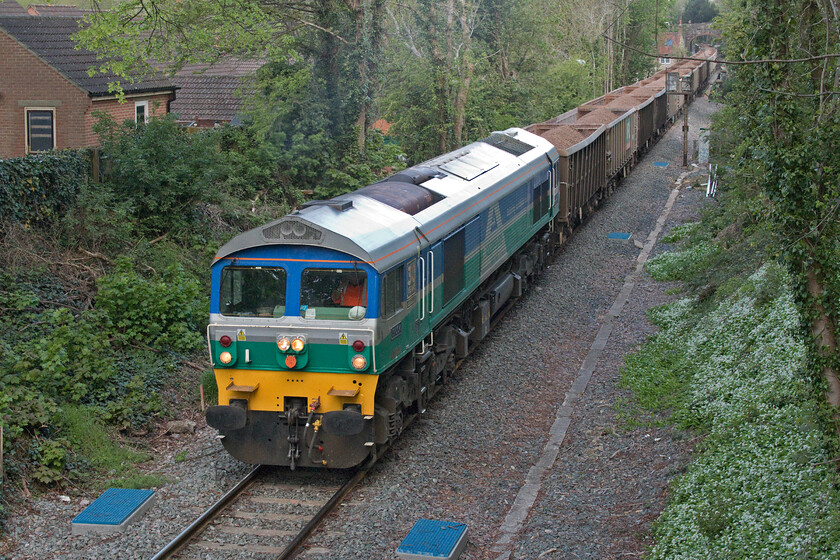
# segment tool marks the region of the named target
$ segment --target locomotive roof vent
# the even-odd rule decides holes
[[[421,186],[412,183],[388,180],[390,181],[376,183],[355,191],[356,194],[365,196],[408,214],[414,215],[443,199],[444,197]]]
[[[309,241],[320,241],[322,236],[320,231],[301,222],[293,220],[284,220],[262,229],[262,235],[267,240],[271,240],[282,239],[290,241],[298,240]]]
[[[535,147],[534,146],[512,137],[506,134],[494,132],[488,137],[482,140],[481,141],[507,152],[518,157],[526,153]]]

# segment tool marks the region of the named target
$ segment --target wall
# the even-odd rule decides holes
[[[0,158],[24,156],[26,152],[25,121],[25,107],[51,107],[55,109],[55,140],[57,148],[84,146],[85,115],[90,102],[87,94],[0,30],[0,78]]]
[[[122,104],[112,97],[92,100],[87,93],[0,30],[0,124],[0,158],[18,157],[26,155],[26,134],[25,107],[53,108],[55,112],[55,149],[88,147],[100,145],[91,128],[96,120],[92,113],[96,111],[107,111],[119,122],[135,118],[135,101],[149,100],[148,116],[158,116],[168,113],[168,102],[175,96],[171,93],[157,94],[153,93],[129,98]]]
[[[127,96],[125,102],[121,103],[116,98],[94,98],[85,117],[86,129],[85,141],[87,146],[99,146],[98,139],[92,129],[92,125],[98,120],[94,114],[101,111],[109,113],[120,124],[126,119],[135,120],[135,102],[139,101],[148,100],[148,117],[165,115],[168,111],[168,102],[174,98],[174,94],[166,93],[164,94],[151,94],[133,97]]]

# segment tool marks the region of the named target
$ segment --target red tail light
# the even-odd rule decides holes
[[[225,348],[229,347],[232,343],[232,340],[230,336],[224,335],[219,340],[220,345]]]

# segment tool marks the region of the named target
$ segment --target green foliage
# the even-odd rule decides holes
[[[203,389],[204,397],[206,406],[212,406],[218,404],[218,388],[215,375],[212,369],[202,371],[200,382]]]
[[[70,402],[77,403],[90,398],[91,393],[102,388],[105,384],[116,372],[114,364],[109,355],[110,342],[103,333],[95,328],[94,324],[76,317],[66,307],[45,313],[45,319],[50,336],[32,343],[29,355],[32,362],[20,362],[17,367],[30,366],[29,370],[23,372],[23,379],[50,395],[69,399]]]
[[[646,271],[656,280],[665,281],[687,280],[692,276],[705,269],[705,263],[715,255],[720,249],[713,243],[698,243],[683,251],[662,253],[645,264]]]
[[[117,478],[107,484],[112,487],[131,489],[144,489],[160,487],[170,482],[168,478],[161,475],[137,473],[131,475]]]
[[[836,447],[826,442],[828,423],[817,412],[819,399],[807,370],[806,347],[800,333],[800,317],[795,307],[788,275],[775,264],[761,269],[715,305],[699,307],[690,298],[656,309],[651,316],[663,328],[622,370],[622,382],[631,387],[643,406],[670,412],[674,421],[705,434],[700,454],[673,486],[669,502],[655,529],[656,544],[650,553],[651,559],[750,558],[836,558],[840,545],[840,516],[835,507],[839,477],[828,459],[836,455]]]
[[[122,197],[107,184],[87,182],[80,189],[75,202],[65,215],[61,225],[65,242],[70,246],[82,246],[94,251],[104,251],[110,254],[117,254],[127,248],[135,235],[139,218],[135,217],[132,199]]]
[[[116,441],[112,430],[105,425],[99,417],[97,410],[89,407],[68,405],[63,408],[59,424],[59,428],[65,439],[73,444],[74,448],[85,455],[93,467],[120,474],[130,468],[131,464],[150,459],[149,455],[120,445]]]
[[[90,168],[90,156],[88,150],[66,150],[0,160],[0,200],[4,201],[0,209],[0,219],[17,221],[27,226],[45,226],[58,220],[74,202],[77,193],[86,185]]]
[[[731,87],[725,99],[733,108],[724,115],[723,122],[730,130],[722,161],[731,168],[725,179],[734,188],[754,193],[755,206],[776,238],[784,241],[778,245],[778,255],[793,276],[796,298],[807,321],[827,327],[813,329],[813,367],[829,380],[840,370],[840,355],[835,345],[838,337],[835,325],[840,324],[840,292],[836,292],[840,275],[837,242],[840,237],[840,222],[835,218],[840,202],[840,167],[832,163],[840,142],[840,98],[823,93],[833,89],[837,79],[837,67],[825,62],[840,50],[837,13],[812,0],[799,0],[791,2],[750,2],[730,2],[717,21],[723,31],[728,51],[744,59],[774,60],[778,62],[746,65],[728,68]]]
[[[47,439],[40,442],[36,447],[37,461],[31,475],[34,479],[43,484],[51,484],[59,482],[63,479],[63,473],[67,461],[68,449],[68,442],[63,439]]]
[[[682,20],[686,23],[698,23],[711,22],[719,13],[716,5],[708,0],[689,0],[686,5],[685,9],[682,16]]]
[[[191,136],[171,116],[151,119],[147,124],[138,124],[130,120],[118,125],[108,114],[100,114],[94,129],[99,135],[107,158],[106,171],[107,184],[116,197],[126,203],[147,233],[158,234],[188,225],[191,208],[210,183],[209,173],[213,166],[213,151],[206,135]]]
[[[125,341],[143,343],[158,348],[196,349],[201,346],[203,339],[198,329],[202,324],[207,313],[206,304],[200,297],[200,287],[198,282],[184,274],[183,270],[177,266],[169,267],[160,274],[154,274],[149,278],[139,275],[129,258],[121,257],[116,262],[116,270],[98,279],[97,307],[106,313],[117,335]]]

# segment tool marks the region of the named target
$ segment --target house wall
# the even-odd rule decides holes
[[[118,123],[135,117],[135,101],[149,100],[148,116],[159,116],[168,113],[168,102],[175,96],[171,93],[157,93],[127,98],[123,104],[113,98],[91,99],[87,92],[74,84],[0,29],[0,115],[0,158],[18,157],[26,155],[26,108],[49,108],[54,109],[55,149],[87,147],[99,145],[98,139],[91,129],[95,121],[93,111],[104,111],[110,113]]]
[[[125,102],[121,103],[116,99],[98,99],[94,98],[85,117],[86,126],[85,145],[90,146],[99,146],[98,138],[91,128],[97,119],[94,113],[102,111],[109,113],[119,124],[128,119],[135,120],[135,102],[148,100],[148,117],[162,116],[168,113],[168,105],[175,95],[168,93],[164,94],[154,94],[138,96],[127,96]]]
[[[54,108],[55,138],[56,148],[84,146],[85,117],[90,101],[86,93],[7,35],[0,30],[0,85],[0,157],[18,157],[26,154],[25,109],[35,107]]]

